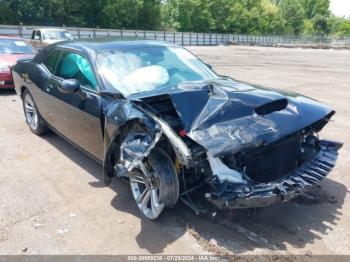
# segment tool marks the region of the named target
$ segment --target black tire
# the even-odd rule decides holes
[[[144,174],[138,167],[130,173],[130,183],[133,196],[141,212],[149,219],[157,219],[162,212],[164,208],[172,207],[177,203],[179,196],[179,180],[173,163],[170,157],[162,149],[156,148],[151,151],[145,162],[149,173],[152,174],[152,182],[149,182]],[[149,203],[143,204],[146,197],[141,198],[146,190],[152,191],[156,189],[157,193],[156,199],[158,207],[154,208],[152,201],[154,200],[152,193],[149,199]],[[144,184],[152,184],[151,187],[142,185]],[[144,183],[143,181],[148,181]]]
[[[27,89],[23,92],[22,96],[23,108],[26,121],[27,124],[31,131],[32,132],[37,135],[42,135],[48,132],[50,130],[49,129],[44,120],[41,116],[38,110],[34,100],[32,96],[28,90]]]
[[[168,154],[159,148],[155,148],[150,154],[148,158],[148,162],[155,170],[155,172],[160,181],[160,202],[164,203],[165,207],[171,207],[175,206],[178,200],[179,196],[179,182],[175,167],[171,159]]]

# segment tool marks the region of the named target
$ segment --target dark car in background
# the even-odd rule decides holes
[[[12,77],[11,68],[16,64],[19,59],[29,59],[34,57],[37,52],[26,40],[19,38],[3,36],[0,36],[0,89],[7,88],[13,89],[14,85]]]
[[[104,181],[109,186],[114,175],[130,182],[132,193],[138,207],[145,216],[151,219],[157,218],[164,208],[174,206],[180,197],[187,204],[194,193],[220,209],[245,208],[266,206],[279,201],[287,201],[312,187],[326,177],[335,165],[341,143],[320,139],[318,134],[336,112],[321,103],[300,95],[258,87],[218,75],[199,59],[182,47],[163,42],[149,41],[110,41],[102,42],[94,40],[78,42],[72,41],[59,43],[46,47],[32,61],[20,61],[13,69],[16,91],[22,98],[26,122],[33,133],[41,135],[49,130],[53,130],[103,165]]]

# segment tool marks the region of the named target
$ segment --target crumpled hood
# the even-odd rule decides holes
[[[327,120],[335,113],[331,109],[318,102],[300,95],[283,93],[244,84],[231,80],[219,80],[214,82],[183,84],[172,90],[168,94],[188,136],[206,149],[215,156],[229,152],[237,152],[244,148],[254,147],[272,142],[316,123],[321,120]],[[318,125],[314,125],[315,131],[319,131],[328,121],[324,121]]]

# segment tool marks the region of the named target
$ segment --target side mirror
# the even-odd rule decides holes
[[[40,40],[40,37],[37,35],[35,35],[34,38],[34,40]]]
[[[66,79],[68,80],[64,80],[59,84],[58,88],[60,92],[68,94],[73,93],[78,91],[80,87],[79,81],[75,79]]]

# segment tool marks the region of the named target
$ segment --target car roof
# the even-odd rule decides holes
[[[95,53],[99,53],[119,49],[127,49],[148,47],[171,46],[178,46],[168,42],[162,41],[150,40],[146,40],[138,38],[124,38],[116,37],[106,38],[102,37],[100,38],[92,38],[60,42],[53,44],[62,48],[68,48],[78,50],[85,52],[89,52],[94,51]]]
[[[101,37],[101,38],[73,40],[63,41],[52,44],[42,49],[39,53],[34,59],[34,61],[40,63],[45,60],[50,53],[57,48],[60,49],[65,49],[72,50],[84,53],[91,57],[93,57],[100,53],[110,51],[116,50],[140,48],[151,47],[160,47],[171,46],[175,47],[179,46],[168,42],[151,40],[140,40],[137,38],[123,38],[117,37],[105,38]]]

